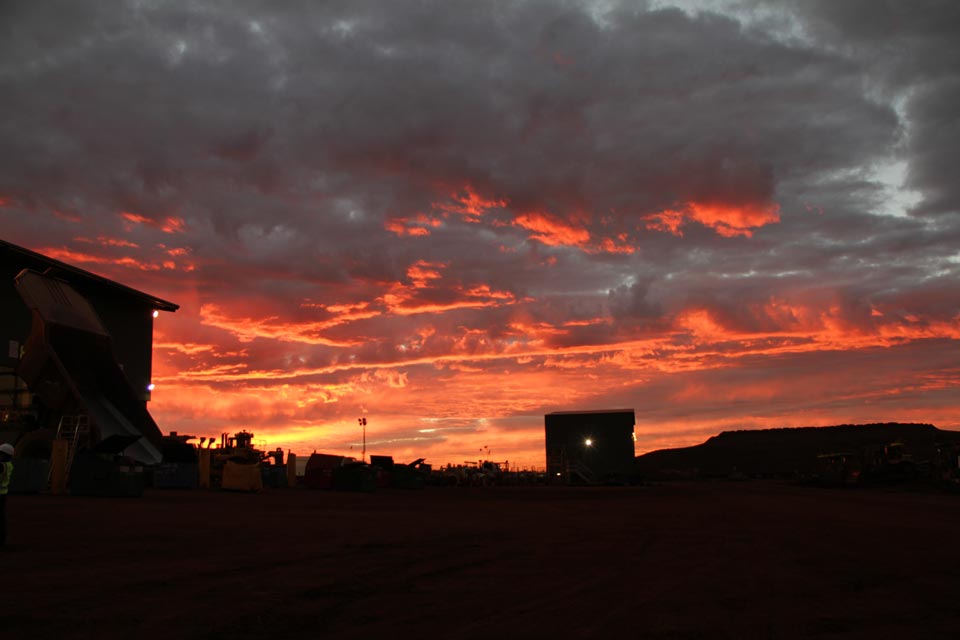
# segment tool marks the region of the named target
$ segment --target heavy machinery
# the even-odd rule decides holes
[[[868,447],[863,456],[864,471],[863,478],[865,482],[877,484],[885,484],[906,482],[920,479],[931,475],[930,461],[920,459],[914,455],[904,442],[894,441],[881,446]]]
[[[385,487],[407,489],[422,489],[430,475],[431,466],[425,463],[425,458],[420,458],[407,464],[395,462],[392,456],[384,456],[372,455],[370,463],[375,472],[376,482],[377,487]]]
[[[332,454],[313,453],[308,459],[305,468],[304,483],[306,487],[313,489],[333,489],[345,491],[374,492],[377,486],[377,470],[372,466],[353,458]]]
[[[173,488],[192,489],[197,487],[199,482],[199,447],[191,442],[196,436],[181,434],[174,431],[164,437],[162,445],[163,462],[149,469],[150,483],[154,488]],[[201,438],[201,445],[207,438]]]
[[[862,467],[860,455],[849,452],[835,452],[833,453],[821,454],[817,456],[815,471],[813,479],[815,483],[824,486],[840,487],[857,485],[860,481]]]
[[[817,457],[815,479],[818,484],[828,486],[877,485],[902,483],[921,479],[931,476],[931,467],[928,461],[919,459],[910,452],[904,442],[895,441],[884,444],[872,444],[861,447],[858,451],[850,451],[822,454]]]
[[[15,277],[15,288],[32,313],[31,329],[14,371],[48,413],[59,417],[56,428],[35,429],[24,434],[18,444],[26,459],[57,453],[57,464],[65,465],[72,493],[103,495],[140,495],[143,487],[142,466],[159,464],[162,459],[162,433],[147,410],[142,395],[134,389],[118,363],[111,338],[90,302],[67,283],[53,276],[25,269]],[[49,478],[57,474],[56,464],[50,464]],[[55,441],[66,445],[65,450],[54,446]]]
[[[268,458],[266,453],[257,449],[253,445],[254,434],[244,429],[230,436],[227,432],[221,434],[219,447],[205,449],[201,461],[201,475],[203,471],[203,458],[208,456],[209,486],[230,490],[247,491],[258,491],[264,486],[261,468],[262,463]]]
[[[61,418],[60,429],[75,426],[83,416],[90,430],[85,434],[91,447],[113,435],[128,443],[122,454],[142,464],[158,464],[161,460],[162,433],[150,415],[140,394],[134,390],[121,369],[113,352],[112,340],[91,304],[63,280],[25,269],[15,278],[15,287],[32,313],[32,327],[15,372],[47,408],[76,423],[67,425]]]

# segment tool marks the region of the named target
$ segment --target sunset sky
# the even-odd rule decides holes
[[[155,320],[153,414],[162,429],[211,436],[247,428],[265,447],[361,455],[360,417],[367,417],[367,452],[440,464],[482,458],[543,465],[543,415],[552,411],[635,408],[638,452],[698,443],[723,430],[894,421],[924,422],[960,430],[960,2],[696,2],[423,1],[335,2],[128,2],[3,2],[0,15],[0,237],[182,305]]]

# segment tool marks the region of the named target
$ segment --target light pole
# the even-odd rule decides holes
[[[363,437],[362,444],[362,462],[365,462],[365,429],[367,422],[366,417],[358,418],[358,422],[362,428]]]

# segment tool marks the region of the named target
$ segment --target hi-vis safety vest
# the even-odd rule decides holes
[[[8,489],[13,471],[13,463],[9,461],[2,463],[2,472],[0,472],[0,495],[5,495],[8,493]]]

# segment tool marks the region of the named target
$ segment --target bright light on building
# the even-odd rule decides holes
[[[150,383],[146,387],[148,391],[153,391],[155,387],[154,383]]]
[[[588,447],[592,446],[593,442],[591,438],[587,438],[584,443],[586,447],[587,446]]]
[[[159,311],[157,310],[153,310],[152,315],[153,318],[157,318],[159,315]]]

